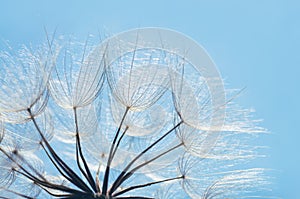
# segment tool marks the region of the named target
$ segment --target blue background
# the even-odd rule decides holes
[[[36,0],[20,1],[0,1],[0,39],[9,40],[12,45],[33,43],[37,44],[45,40],[44,26],[51,33],[57,28],[58,34],[72,34],[81,38],[86,38],[89,33],[96,34],[112,34],[133,28],[149,26],[156,26],[174,29],[193,38],[205,48],[217,65],[229,88],[247,88],[239,99],[239,103],[246,107],[256,108],[256,118],[263,118],[262,126],[267,128],[271,134],[262,138],[265,145],[270,147],[266,158],[259,161],[262,166],[274,169],[274,193],[282,198],[293,199],[299,198],[300,174],[300,154],[300,137],[299,130],[296,126],[300,123],[300,91],[299,87],[300,63],[300,3],[292,0],[197,0],[181,1],[161,0],[143,1],[139,0],[115,1],[62,1],[54,0],[50,1]]]

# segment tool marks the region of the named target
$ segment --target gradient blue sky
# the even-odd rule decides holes
[[[275,193],[283,198],[292,199],[299,198],[300,172],[300,131],[295,126],[300,123],[300,91],[299,87],[300,63],[300,1],[284,0],[197,0],[182,1],[160,0],[144,1],[138,0],[86,1],[64,1],[54,0],[50,1],[36,0],[18,1],[12,0],[0,2],[0,39],[9,40],[12,45],[38,43],[45,40],[44,26],[51,32],[57,27],[58,34],[73,34],[84,39],[89,34],[107,33],[112,34],[132,28],[151,26],[170,28],[183,33],[193,38],[205,48],[217,65],[229,88],[247,88],[239,99],[239,103],[246,107],[256,108],[256,117],[264,119],[262,125],[268,129],[272,134],[262,138],[262,142],[269,147],[268,157],[260,162],[263,166],[275,169]]]

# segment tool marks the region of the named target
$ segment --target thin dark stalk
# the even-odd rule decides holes
[[[45,187],[52,189],[53,189],[70,193],[74,194],[83,193],[83,192],[66,187],[62,185],[59,185],[48,182],[47,181],[43,181],[39,179],[34,176],[31,175],[28,171],[23,168],[20,167],[24,172],[16,170],[16,172],[22,175],[33,182],[34,183],[38,186],[42,188],[44,190],[46,190]]]
[[[27,199],[35,199],[35,198],[28,196],[25,195],[14,191],[7,189],[3,189],[6,191],[14,194]],[[5,199],[11,199],[9,198],[0,196],[0,198]]]
[[[114,150],[112,155],[112,159],[113,159],[118,148],[120,144],[122,139],[126,133],[129,127],[127,125],[126,127],[118,141],[116,146]]]
[[[13,162],[22,170],[28,175],[24,176],[33,181],[35,181],[31,179],[35,179],[39,180],[34,176],[21,165],[11,156],[4,150],[0,147],[0,151],[10,160]],[[17,172],[21,172],[17,170],[13,168],[13,171]]]
[[[25,159],[18,153],[16,153],[16,156],[24,163],[36,174],[43,180],[46,181],[45,177],[41,174],[39,173],[41,172],[39,172]]]
[[[0,197],[2,199],[11,199],[6,197],[0,196]]]
[[[71,182],[76,186],[82,190],[83,190],[89,193],[93,193],[92,191],[84,182],[68,165],[57,155],[55,151],[51,146],[43,134],[38,125],[30,109],[27,110],[33,122],[35,127],[37,130],[50,153],[52,157],[53,157],[55,161],[61,168],[72,180]]]
[[[49,182],[38,179],[37,177],[33,175],[25,168],[21,165],[5,151],[1,148],[0,147],[0,151],[12,161],[19,167],[22,171],[21,171],[14,169],[14,171],[22,175],[33,182],[39,186],[43,188],[42,186],[55,189],[72,193],[81,193],[81,192],[64,186],[62,185],[56,185]]]
[[[126,174],[122,179],[122,180],[119,185],[119,186],[125,181],[129,178],[139,169],[154,161],[159,158],[168,153],[174,150],[183,145],[183,143],[181,143],[177,145],[164,152],[149,160],[137,166],[128,172]]]
[[[110,192],[111,193],[113,193],[119,186],[123,181],[123,178],[126,173],[130,168],[139,158],[153,147],[167,136],[173,131],[180,126],[183,122],[184,121],[181,121],[172,128],[168,131],[162,136],[138,155],[130,162],[120,174],[113,184],[111,189]]]
[[[183,179],[183,176],[178,176],[180,177],[171,178],[158,181],[156,181],[144,184],[133,186],[132,186],[114,194],[113,197],[120,195],[121,195],[132,190],[133,190],[137,189],[142,188],[156,184],[162,183],[175,180],[182,179]]]
[[[68,181],[74,183],[71,181],[73,181],[70,177],[65,174],[57,164],[55,161],[46,149],[43,143],[41,143],[41,145],[47,156],[50,160],[57,170],[64,178],[68,180]]]
[[[113,159],[113,151],[116,150],[115,147],[116,142],[120,132],[122,125],[127,114],[130,108],[131,107],[126,107],[125,113],[124,114],[122,118],[119,126],[113,141],[112,146],[111,144],[109,155],[105,172],[103,184],[102,189],[102,193],[105,195],[107,191],[108,185],[109,176],[110,168],[111,163]]]
[[[50,195],[56,197],[63,197],[70,196],[73,194],[55,194],[51,192],[47,189],[42,187],[42,189]]]
[[[97,187],[89,168],[83,154],[80,141],[79,130],[77,114],[76,107],[73,108],[74,112],[75,119],[76,135],[76,154],[77,164],[82,173],[85,177],[95,192],[99,192],[100,188],[98,187]],[[84,165],[85,171],[83,169],[80,164],[80,162],[78,154],[79,153],[81,160],[82,161]]]

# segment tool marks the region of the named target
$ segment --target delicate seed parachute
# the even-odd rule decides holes
[[[35,50],[23,47],[18,52],[8,47],[0,53],[0,198],[7,199],[17,198],[100,199],[155,199],[191,198],[195,199],[228,198],[236,198],[267,197],[268,181],[263,168],[252,168],[247,164],[255,158],[262,156],[259,146],[253,146],[251,141],[266,130],[257,126],[257,121],[252,118],[250,110],[240,108],[232,102],[237,92],[225,91],[222,79],[214,64],[203,48],[189,38],[174,31],[157,28],[144,28],[124,32],[97,43],[91,37],[82,43],[66,36],[48,40],[47,44]]]

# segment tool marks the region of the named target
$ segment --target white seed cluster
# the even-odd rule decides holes
[[[48,38],[47,44],[35,50],[23,47],[18,52],[9,48],[0,52],[0,198],[5,199],[19,198],[34,199],[54,198],[65,199],[126,199],[177,199],[190,198],[197,199],[258,197],[268,185],[263,168],[252,168],[246,165],[253,159],[260,156],[259,146],[251,146],[252,139],[266,130],[257,126],[257,121],[251,118],[251,111],[240,108],[232,102],[238,92],[225,90],[222,79],[213,62],[202,47],[186,36],[171,30],[156,28],[144,28],[121,33],[94,45],[92,37],[81,43],[70,37]]]

